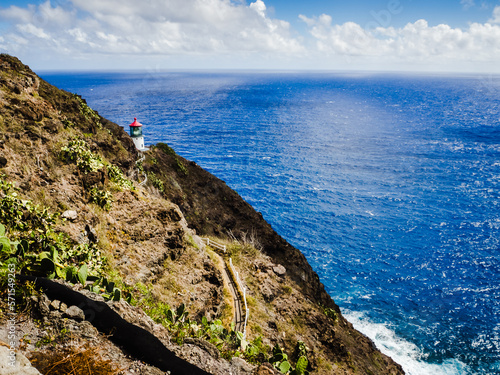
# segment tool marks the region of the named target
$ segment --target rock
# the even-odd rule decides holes
[[[134,307],[129,304],[123,300],[117,301],[108,301],[107,304],[129,323],[139,326],[152,333],[154,329],[154,321],[148,316],[138,307]]]
[[[116,264],[117,266],[126,265],[130,264],[130,258],[127,256],[122,256],[122,257],[118,259]]]
[[[97,234],[94,228],[88,224],[85,226],[85,230],[88,238],[89,243],[97,243],[98,241]]]
[[[276,375],[281,373],[279,371],[274,369],[272,365],[268,363],[264,363],[257,367],[252,374],[253,375]]]
[[[146,365],[146,364],[139,362],[137,362],[132,365],[128,370],[127,374],[148,375],[163,375],[166,373],[154,367]]]
[[[58,300],[54,300],[50,303],[50,307],[54,309],[55,310],[59,310],[60,308],[61,302]]]
[[[7,159],[5,157],[1,156],[0,157],[0,168],[4,168],[7,164]]]
[[[46,120],[43,129],[46,131],[50,134],[54,134],[60,131],[62,127],[60,123],[56,121],[52,120]]]
[[[89,338],[96,338],[99,334],[98,330],[89,322],[87,321],[83,321],[79,323],[78,328],[80,330],[80,334],[84,337]]]
[[[48,315],[50,312],[50,307],[49,307],[51,302],[45,294],[42,294],[40,299],[39,302],[39,309],[42,315]]]
[[[173,348],[178,356],[187,360],[192,364],[205,371],[211,374],[223,375],[238,374],[236,371],[231,371],[231,366],[229,362],[224,359],[220,358],[218,360],[211,356],[208,352],[196,345],[189,344],[185,344],[180,347]],[[240,372],[239,375],[243,375]]]
[[[32,140],[33,141],[35,141],[42,138],[40,134],[39,133],[39,129],[28,129],[24,134],[24,136]]]
[[[278,330],[277,324],[273,321],[269,321],[268,323],[268,327],[271,329],[276,330]]]
[[[241,358],[237,357],[233,357],[230,362],[231,363],[231,367],[235,369],[237,374],[247,373],[251,373],[254,369],[256,367],[252,365],[247,362]]]
[[[255,270],[258,270],[265,273],[266,272],[272,269],[273,264],[267,261],[260,259],[256,259],[254,263]]]
[[[262,295],[266,302],[269,302],[273,301],[276,297],[275,291],[271,288],[271,286],[265,283],[264,283],[260,285],[260,291]]]
[[[219,351],[216,346],[205,340],[204,340],[197,338],[186,338],[184,341],[185,344],[188,344],[195,345],[209,353],[212,358],[219,359],[220,355]]]
[[[157,215],[157,218],[161,221],[167,223],[171,221],[177,222],[181,220],[182,216],[182,215],[178,209],[174,208],[169,208],[171,209],[164,209],[159,211]]]
[[[78,215],[77,211],[73,210],[68,210],[64,212],[63,212],[61,216],[61,217],[71,221],[75,221],[77,219]]]
[[[100,170],[98,171],[91,172],[84,174],[81,175],[82,182],[85,188],[85,189],[89,190],[93,187],[98,185],[103,186],[105,185],[108,179],[107,175],[104,171]]]
[[[75,306],[71,306],[66,309],[65,313],[69,318],[77,320],[84,320],[85,318],[84,312],[79,307]]]
[[[286,269],[285,267],[281,265],[277,265],[272,268],[275,274],[281,277],[284,277],[286,273]]]
[[[13,89],[13,92],[16,94],[20,95],[23,91],[23,87],[21,85],[17,84],[16,84]]]
[[[39,371],[31,365],[30,361],[22,354],[16,350],[15,355],[15,361],[11,362],[11,352],[9,347],[2,343],[0,347],[0,374],[5,375],[41,375]]]
[[[57,310],[54,310],[49,313],[48,318],[49,320],[54,321],[60,319],[62,316],[62,312]]]

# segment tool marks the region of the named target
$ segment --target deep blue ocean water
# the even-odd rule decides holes
[[[331,295],[356,327],[374,340],[377,346],[401,364],[408,374],[500,374],[500,76],[393,75],[360,73],[154,73],[46,73],[41,76],[59,87],[82,95],[101,115],[127,128],[135,116],[143,123],[146,143],[166,142],[180,154],[196,162],[225,181],[259,211],[281,235],[304,253]]]

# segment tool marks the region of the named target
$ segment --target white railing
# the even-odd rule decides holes
[[[246,339],[246,330],[249,314],[249,309],[247,304],[246,295],[246,289],[240,279],[239,274],[235,269],[232,263],[232,259],[230,257],[229,262],[233,276],[234,274],[237,291],[241,291],[242,296],[245,307],[245,317],[243,331],[243,339]],[[207,245],[220,250],[226,253],[226,245],[221,244],[208,238],[201,238],[201,240],[207,244]]]
[[[242,291],[244,304],[245,306],[245,317],[243,333],[243,339],[246,339],[246,328],[249,314],[249,310],[247,305],[246,294],[246,289],[240,279],[239,274],[240,273],[236,272],[232,263],[232,259],[230,257],[229,261],[232,272],[235,275],[236,279],[237,287]]]
[[[224,252],[225,254],[226,250],[226,245],[221,244],[214,241],[208,238],[201,238],[207,245],[218,249]]]

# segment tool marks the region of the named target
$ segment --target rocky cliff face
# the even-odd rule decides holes
[[[67,219],[55,218],[50,241],[56,241],[52,248],[61,247],[52,264],[39,255],[32,261],[54,269],[25,265],[17,273],[55,277],[58,283],[93,300],[116,299],[114,292],[122,295],[120,300],[106,304],[123,319],[155,336],[163,346],[180,358],[212,374],[268,374],[279,371],[265,362],[276,360],[270,348],[281,347],[288,355],[288,360],[293,367],[302,355],[308,356],[308,372],[320,374],[403,374],[402,368],[377,350],[370,340],[355,330],[343,317],[303,255],[281,238],[261,216],[227,185],[195,164],[179,156],[165,144],[156,145],[140,160],[131,140],[121,127],[101,117],[78,96],[59,90],[41,79],[17,59],[7,55],[0,55],[0,173],[3,184],[14,183],[19,189],[17,195]],[[101,329],[89,316],[64,302],[70,292],[50,293],[59,287],[40,286],[42,292],[24,293],[22,319],[18,318],[17,337],[22,339],[19,350],[44,372],[44,359],[71,350],[100,358],[112,368],[108,373],[136,373],[153,374],[168,370],[151,360],[144,365],[126,344],[112,339],[118,332]],[[228,285],[230,276],[224,271],[229,255],[237,268],[247,292],[250,311],[245,341],[230,329],[235,307]],[[23,238],[23,230],[14,228],[7,215],[0,216],[11,241]],[[219,253],[204,245],[199,236],[207,236],[227,246],[227,253]],[[0,339],[7,342],[7,307],[3,298]],[[79,279],[83,264],[95,273],[87,281]],[[191,320],[186,327],[184,316],[177,306],[186,306]],[[223,340],[212,332],[219,329],[228,337]],[[24,213],[23,220],[31,220],[34,214]],[[5,189],[0,195],[4,202],[9,193]]]

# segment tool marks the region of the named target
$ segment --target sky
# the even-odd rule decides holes
[[[173,69],[188,70],[222,69],[309,70],[351,70],[500,73],[500,0],[247,0],[20,0],[16,1],[0,0],[0,52],[16,56],[35,70],[139,70],[157,71]]]

